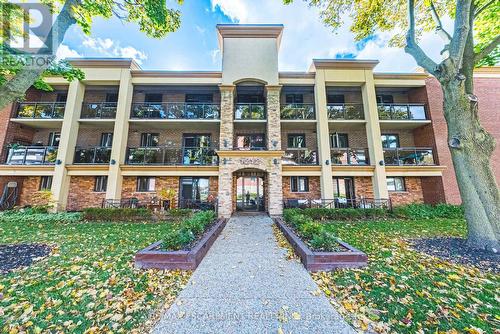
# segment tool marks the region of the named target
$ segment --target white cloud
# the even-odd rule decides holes
[[[87,37],[83,40],[82,44],[96,53],[102,56],[113,57],[132,58],[140,64],[147,59],[147,55],[142,51],[138,50],[134,47],[130,46],[121,47],[119,42],[116,43],[112,40],[108,38],[103,39]]]
[[[238,22],[243,23],[247,21],[248,17],[247,1],[237,0],[211,0],[212,10],[215,10],[217,7],[224,13],[234,21]],[[258,1],[254,1],[255,4]]]
[[[66,45],[65,44],[61,44],[57,50],[56,54],[56,58],[60,60],[62,59],[69,58],[75,58],[82,57],[78,52],[72,49]]]

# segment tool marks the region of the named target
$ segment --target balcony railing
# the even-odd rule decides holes
[[[435,162],[432,148],[422,148],[408,147],[406,148],[384,148],[384,160],[386,165],[394,166],[415,165],[419,166],[424,165],[435,165]]]
[[[266,120],[266,109],[265,104],[261,103],[239,103],[235,105],[235,120]]]
[[[281,109],[281,119],[286,120],[315,120],[315,113],[314,104],[286,104]]]
[[[137,148],[128,148],[127,164],[132,165],[218,165],[218,156],[216,155],[215,148],[206,147],[198,148],[192,148],[176,149],[161,147],[141,147]]]
[[[131,118],[140,119],[220,119],[220,105],[213,103],[138,103],[134,103],[132,106]]]
[[[328,118],[331,120],[363,120],[364,118],[363,104],[357,103],[350,103],[348,104],[328,104],[327,107]]]
[[[390,199],[379,199],[359,197],[360,198],[352,198],[339,197],[331,199],[284,199],[284,208],[327,208],[332,209],[345,208],[368,209],[378,208],[381,209],[392,210],[392,203]]]
[[[111,155],[111,147],[94,147],[92,148],[77,148],[75,151],[74,164],[109,164]]]
[[[331,151],[331,158],[332,164],[337,165],[369,165],[369,156],[367,148],[332,148]]]
[[[101,103],[83,103],[81,115],[81,119],[114,119],[116,116],[117,107],[117,103],[113,102],[103,102]]]
[[[425,104],[379,104],[378,107],[379,119],[382,120],[426,120],[427,118],[425,107]]]
[[[47,165],[54,164],[56,160],[57,156],[58,148],[49,146],[20,146],[18,147],[13,147],[9,149],[6,163],[10,165]]]
[[[317,165],[318,161],[317,152],[312,150],[304,149],[287,149],[282,159],[283,165]]]
[[[24,102],[18,104],[16,118],[21,118],[44,119],[61,119],[64,117],[64,113],[66,102]]]

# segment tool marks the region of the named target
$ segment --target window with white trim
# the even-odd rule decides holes
[[[308,192],[309,190],[309,181],[308,177],[295,176],[291,176],[290,182],[291,192]]]
[[[108,178],[107,176],[97,176],[96,175],[95,180],[94,192],[106,192],[107,188],[107,184]]]
[[[41,179],[39,189],[41,191],[49,191],[51,190],[52,180],[53,177],[51,176],[41,176]]]
[[[400,192],[405,191],[405,185],[404,178],[402,177],[387,177],[386,182],[387,180],[387,187],[388,191],[395,192]]]
[[[155,177],[137,177],[137,192],[154,192],[155,190]]]

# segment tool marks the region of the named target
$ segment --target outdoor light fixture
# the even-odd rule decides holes
[[[63,162],[59,159],[58,159],[55,161],[56,165],[61,165],[62,163]]]
[[[273,140],[272,143],[273,147],[276,149],[278,142],[277,140]]]
[[[380,160],[379,163],[380,166],[384,166],[384,161],[382,160]]]
[[[223,164],[226,165],[227,163],[227,158],[223,158]]]
[[[112,159],[111,159],[110,163],[111,165],[115,165],[116,164],[116,160]]]
[[[277,165],[279,164],[278,159],[274,158],[273,161],[274,164]]]
[[[329,165],[330,164],[330,160],[327,159],[325,162],[326,165]]]
[[[228,143],[227,139],[224,139],[224,147],[227,148],[228,147]]]

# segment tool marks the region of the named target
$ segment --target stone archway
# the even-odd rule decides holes
[[[235,211],[266,212],[268,208],[267,180],[267,172],[257,169],[246,168],[233,172],[233,212]]]

